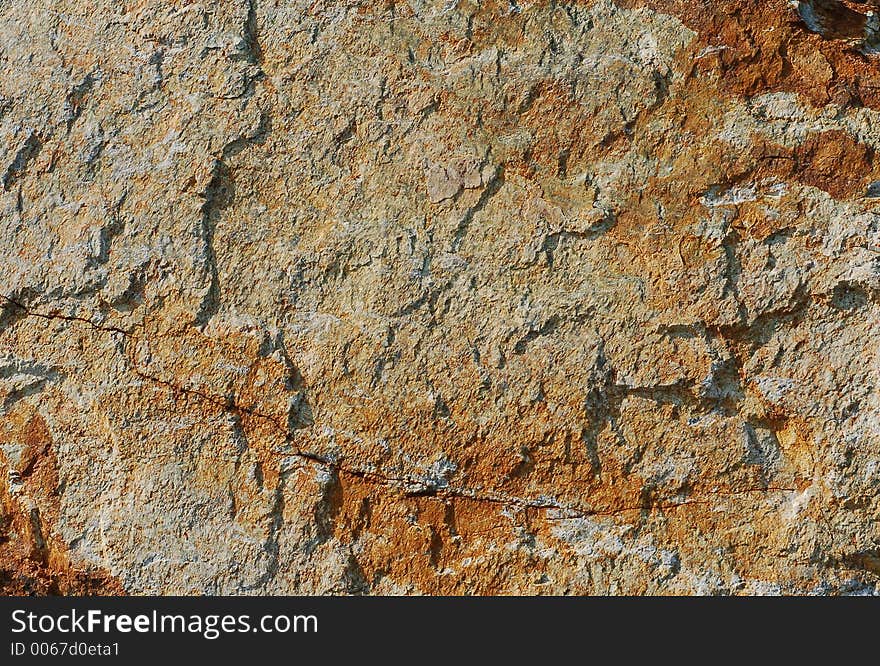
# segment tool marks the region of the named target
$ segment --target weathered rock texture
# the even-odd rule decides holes
[[[0,179],[0,435],[2,584],[11,592],[273,593],[875,593],[880,579],[880,399],[878,395],[880,312],[880,67],[867,3],[700,0],[393,0],[63,1],[0,2]]]

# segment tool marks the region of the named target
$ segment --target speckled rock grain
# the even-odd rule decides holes
[[[878,396],[880,291],[880,61],[858,36],[817,32],[789,2],[385,0],[379,2],[274,0],[80,2],[0,2],[0,520],[0,585],[12,593],[377,594],[654,594],[877,593],[880,580],[880,400]]]

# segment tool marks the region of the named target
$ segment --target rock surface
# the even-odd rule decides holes
[[[0,3],[0,514],[0,583],[8,593],[252,594],[331,593],[871,594],[880,591],[880,299],[880,56],[873,55],[873,23],[864,3],[700,0],[380,0],[81,1]]]

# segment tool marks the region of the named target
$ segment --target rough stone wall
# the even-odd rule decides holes
[[[865,3],[702,0],[217,0],[0,1],[0,583],[6,592],[495,594],[502,593],[874,593],[880,583],[878,336],[880,332],[880,56],[873,55],[874,23]]]

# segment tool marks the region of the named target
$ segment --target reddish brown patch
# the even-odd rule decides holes
[[[120,583],[107,573],[77,565],[70,561],[66,544],[53,532],[52,527],[58,517],[59,507],[57,466],[50,433],[42,417],[31,407],[21,406],[16,408],[0,422],[0,444],[18,444],[22,454],[17,462],[0,458],[0,593],[5,596],[42,595],[122,595],[124,591]],[[21,479],[14,494],[6,481],[11,473]]]
[[[802,145],[792,149],[768,142],[756,143],[752,156],[755,165],[752,171],[747,174],[749,179],[773,177],[797,182],[823,190],[838,200],[863,196],[869,183],[878,177],[874,162],[874,151],[869,147],[856,141],[848,134],[842,131],[835,130],[809,135]]]
[[[841,199],[853,194],[863,194],[866,185],[864,177],[872,172],[873,151],[864,145],[857,143],[847,134],[837,131],[831,131],[813,135],[801,146],[795,152],[798,163],[802,165],[799,176],[801,182],[821,189],[829,193],[833,198]]]
[[[832,103],[862,105],[880,109],[880,58],[861,55],[853,42],[841,39],[829,39],[810,32],[785,0],[617,0],[617,4],[629,8],[647,7],[655,11],[674,15],[698,35],[694,50],[707,54],[696,62],[702,73],[713,73],[722,78],[725,90],[750,97],[767,92],[781,91],[799,93],[816,105]]]

